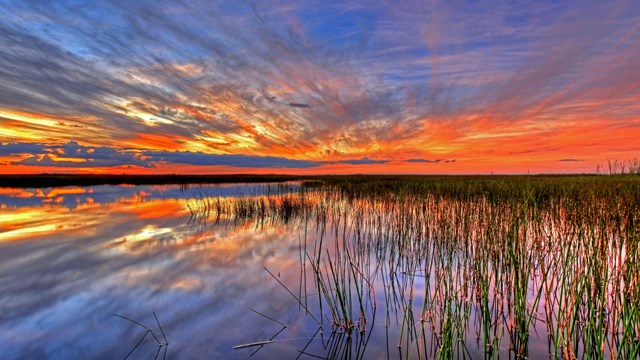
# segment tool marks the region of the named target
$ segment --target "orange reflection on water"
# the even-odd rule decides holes
[[[43,206],[15,209],[3,208],[0,212],[0,242],[10,241],[27,240],[48,237],[55,235],[57,237],[68,236],[71,232],[76,234],[84,229],[85,233],[91,231],[91,227],[96,226],[99,222],[94,213],[96,206],[92,205],[80,206],[77,211],[73,211],[65,207],[59,206],[54,206],[44,205]]]
[[[27,198],[32,197],[36,195],[33,191],[28,191],[24,189],[14,188],[0,188],[0,196],[8,196],[16,198]]]
[[[92,193],[93,191],[92,189],[88,189],[79,187],[66,187],[62,188],[55,188],[51,189],[45,193],[41,190],[37,190],[39,197],[55,198],[64,195],[74,195],[79,194]]]
[[[133,197],[121,200],[117,210],[131,215],[138,219],[149,219],[169,217],[173,217],[188,216],[189,212],[186,206],[186,201],[182,199],[173,199],[146,201],[144,197],[139,194]]]
[[[94,203],[93,198],[87,198],[86,202],[78,204],[74,210],[61,205],[64,198],[58,194],[65,193],[79,194],[81,189],[54,189],[45,194],[33,194],[32,196],[44,197],[42,206],[11,208],[4,206],[0,209],[0,242],[37,239],[38,238],[62,238],[79,235],[80,230],[85,233],[94,232],[99,224],[112,224],[139,219],[159,219],[183,217],[188,214],[184,200],[175,199],[147,201],[138,196],[132,198],[122,199],[118,203],[100,204]],[[29,192],[21,193],[11,192],[20,196],[28,196]]]

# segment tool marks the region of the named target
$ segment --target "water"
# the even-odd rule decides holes
[[[0,359],[48,358],[53,359],[91,358],[96,359],[149,358],[189,359],[198,358],[287,358],[430,358],[451,351],[449,357],[482,358],[484,354],[481,291],[482,276],[487,278],[491,338],[497,356],[512,359],[518,343],[513,312],[513,269],[505,247],[493,254],[494,246],[503,246],[516,218],[504,204],[478,199],[468,202],[427,197],[402,203],[389,198],[355,200],[338,192],[305,189],[298,183],[278,184],[239,184],[200,186],[103,186],[38,189],[0,189]],[[532,316],[526,350],[530,358],[549,358],[548,320],[557,318],[558,302],[544,303],[558,294],[556,288],[565,268],[548,246],[556,246],[560,233],[568,244],[576,243],[572,237],[585,232],[568,224],[563,212],[541,211],[537,222],[527,222],[528,230],[514,256],[535,255],[530,270],[525,270],[526,316]],[[558,273],[546,288],[540,281],[540,265]],[[611,258],[627,261],[627,254],[610,248]],[[578,353],[585,350],[583,343],[577,344]],[[594,231],[603,234],[608,228]]]
[[[272,313],[290,305],[280,286],[267,274],[263,267],[285,272],[288,266],[297,266],[298,225],[284,225],[258,228],[250,222],[228,226],[200,226],[189,223],[190,213],[186,205],[189,200],[203,196],[221,197],[260,193],[262,185],[234,185],[230,186],[207,186],[185,189],[178,186],[98,186],[86,188],[28,189],[0,189],[0,359],[48,358],[59,359],[84,358],[122,359],[146,332],[143,328],[111,314],[120,314],[157,329],[153,311],[157,315],[170,343],[167,349],[167,358],[212,358],[241,354],[233,346],[264,336],[273,329],[273,323],[251,313],[251,307]],[[132,358],[153,358],[159,346],[149,334],[135,352]],[[289,352],[286,347],[278,346],[278,351]],[[289,323],[297,327],[295,315]],[[163,348],[158,358],[165,356]]]

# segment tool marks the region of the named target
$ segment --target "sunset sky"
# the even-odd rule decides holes
[[[476,173],[562,173],[591,172],[609,159],[640,158],[640,1],[620,1],[316,1],[273,0],[265,1],[10,1],[0,0],[0,173],[283,173],[300,174],[389,173],[459,174]]]

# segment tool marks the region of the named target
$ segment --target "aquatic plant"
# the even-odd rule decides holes
[[[524,359],[532,355],[532,344],[536,344],[536,355],[559,359],[588,358],[633,359],[640,355],[640,266],[639,262],[640,180],[626,176],[462,177],[355,177],[330,177],[305,185],[295,193],[274,193],[264,198],[232,199],[223,212],[233,219],[265,219],[269,221],[296,221],[304,225],[304,241],[300,242],[300,287],[296,296],[292,285],[281,284],[304,310],[304,314],[315,319],[319,327],[315,335],[329,333],[345,337],[359,335],[359,347],[341,343],[339,356],[362,358],[372,332],[386,332],[388,358],[474,358],[479,353],[488,358],[507,356]],[[383,327],[373,321],[377,310],[382,310],[385,318]],[[307,244],[308,229],[315,229],[313,244]],[[311,293],[315,294],[317,306],[313,309],[307,299]],[[325,357],[332,358],[339,354],[334,350]],[[540,354],[540,343],[547,351]]]

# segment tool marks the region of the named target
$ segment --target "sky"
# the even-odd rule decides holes
[[[126,173],[137,174],[184,173],[276,173],[305,174],[394,173],[455,174],[519,173],[590,173],[609,159],[627,160],[640,155],[640,1],[341,1],[247,0],[219,1],[24,1],[0,1],[0,173]]]

